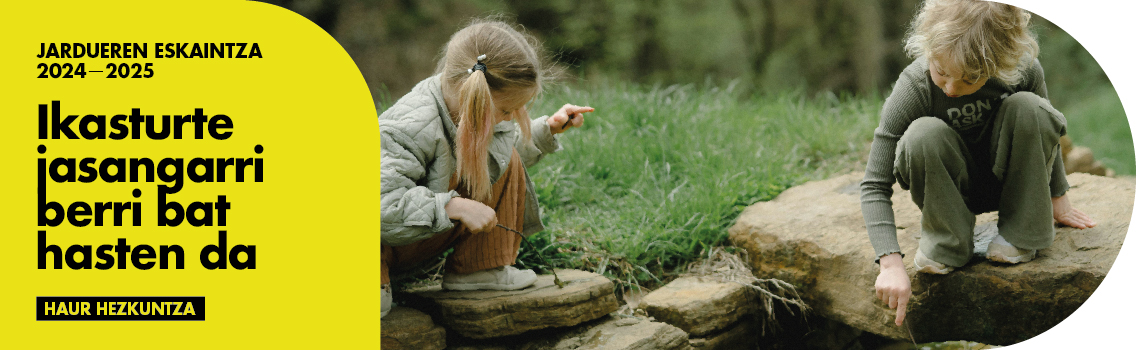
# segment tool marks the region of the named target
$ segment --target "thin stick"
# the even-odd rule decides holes
[[[501,224],[495,224],[499,227],[510,231],[515,233],[519,235],[522,241],[526,243],[531,250],[535,252],[535,253],[551,271],[554,277],[554,282],[560,289],[564,287],[565,283],[560,280],[557,275],[553,266],[546,259],[542,254],[542,252],[535,248],[532,243],[527,240],[525,235],[520,232],[505,226]]]
[[[920,349],[919,348],[913,336],[913,334],[905,318],[904,319],[904,324],[908,330],[908,334],[913,343],[916,350]]]

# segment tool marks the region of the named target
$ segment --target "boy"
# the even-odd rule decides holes
[[[973,230],[976,214],[997,210],[999,234],[988,247],[987,258],[1004,264],[1032,261],[1038,249],[1049,247],[1054,237],[1053,221],[1081,229],[1096,226],[1093,220],[1070,205],[1058,139],[1065,134],[1066,119],[1048,103],[1042,67],[1035,59],[1039,48],[1028,28],[1030,13],[1009,5],[973,0],[927,0],[912,22],[906,41],[907,54],[917,59],[902,72],[882,110],[880,125],[876,130],[862,189],[862,208],[870,240],[880,261],[880,273],[876,281],[876,297],[896,309],[896,325],[901,326],[912,290],[898,243],[890,199],[894,180],[911,192],[912,199],[922,211],[921,241],[913,262],[920,273],[945,274],[968,263],[973,251]]]

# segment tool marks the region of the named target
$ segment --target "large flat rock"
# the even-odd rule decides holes
[[[757,304],[748,288],[738,283],[722,282],[713,278],[689,277],[681,277],[646,295],[641,301],[639,307],[658,320],[675,326],[695,337],[700,337],[725,329],[744,317],[755,313]]]
[[[530,287],[515,291],[446,291],[437,286],[420,288],[399,296],[408,298],[409,304],[430,314],[447,328],[469,338],[482,339],[520,334],[527,331],[546,328],[572,326],[599,318],[617,310],[618,306],[612,282],[600,275],[578,270],[558,270],[559,278],[568,284],[563,289],[554,285],[552,275],[540,275],[536,283]]]
[[[907,193],[896,186],[893,201],[900,242],[914,293],[907,320],[918,342],[966,339],[991,344],[1012,344],[1032,337],[1049,329],[1071,314],[1093,293],[1115,261],[1130,222],[1135,190],[1135,181],[1082,174],[1068,175],[1071,203],[1094,218],[1099,226],[1089,229],[1058,228],[1054,245],[1038,252],[1038,258],[1030,262],[1011,266],[989,262],[979,255],[968,265],[944,276],[915,275],[913,259],[920,235],[920,212]],[[733,242],[749,251],[750,263],[758,277],[782,279],[795,285],[811,307],[823,316],[871,332],[898,339],[908,339],[906,330],[893,325],[894,312],[874,297],[874,282],[878,272],[860,209],[859,188],[863,173],[852,173],[791,188],[770,202],[756,203],[745,210],[729,232]],[[978,216],[975,241],[980,254],[996,233],[996,213]]]
[[[382,341],[381,345],[383,349],[394,350],[404,349],[409,350],[438,350],[446,348],[446,333],[443,327],[435,325],[427,314],[407,307],[395,307],[382,319],[381,330]]]

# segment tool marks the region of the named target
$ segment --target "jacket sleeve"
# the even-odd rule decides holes
[[[456,192],[437,193],[426,187],[417,185],[417,182],[426,176],[426,169],[433,160],[436,152],[433,143],[446,142],[445,140],[415,140],[415,134],[405,132],[397,122],[382,119],[380,123],[381,141],[381,200],[382,222],[381,226],[382,244],[390,246],[401,246],[432,237],[436,233],[450,229],[454,226],[446,214],[445,206],[451,198],[458,196]]]
[[[550,127],[547,123],[548,116],[544,116],[531,121],[531,138],[528,142],[521,137],[521,133],[515,133],[520,135],[516,141],[515,147],[518,152],[525,167],[529,167],[535,164],[546,155],[560,150],[561,146],[556,136],[550,131]]]

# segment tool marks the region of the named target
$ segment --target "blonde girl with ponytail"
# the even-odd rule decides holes
[[[542,230],[534,187],[524,168],[561,148],[555,135],[583,124],[585,114],[594,108],[566,104],[552,115],[531,120],[526,105],[539,93],[554,71],[542,55],[541,46],[533,37],[499,20],[477,20],[454,34],[444,48],[435,75],[424,80],[378,117],[381,135],[382,273],[382,318],[391,307],[390,274],[408,270],[453,247],[445,265],[443,288],[454,290],[513,290],[528,287],[537,279],[533,271],[512,268],[522,237],[498,225],[529,235]]]

